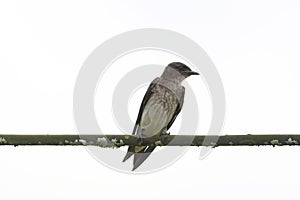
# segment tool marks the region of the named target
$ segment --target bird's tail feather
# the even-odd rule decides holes
[[[150,147],[145,147],[143,152],[135,153],[134,156],[133,168],[132,171],[133,171],[141,165],[149,156],[154,150],[155,148],[155,146],[148,146]]]
[[[123,160],[123,162],[124,162],[130,158],[130,157],[136,153],[143,152],[147,146],[129,146],[126,154]]]
[[[135,151],[134,150],[135,147],[134,146],[130,146],[129,145],[128,150],[123,160],[124,163],[127,159],[129,159],[133,154],[134,156]]]

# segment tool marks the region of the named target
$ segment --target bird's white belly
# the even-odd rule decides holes
[[[150,137],[161,133],[162,129],[164,129],[168,124],[172,118],[172,117],[175,112],[177,105],[177,100],[174,100],[174,98],[160,99],[156,98],[152,98],[150,99],[145,107],[141,120],[140,126],[140,130],[142,134],[141,136],[144,137]]]

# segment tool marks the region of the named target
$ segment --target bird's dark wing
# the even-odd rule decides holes
[[[159,79],[158,77],[154,79],[149,86],[145,94],[141,104],[140,107],[137,119],[133,130],[132,135],[136,135],[137,133],[138,128],[140,125],[141,118],[145,107],[153,92],[154,91],[152,91],[156,84],[158,83]],[[124,162],[134,154],[136,153],[135,150],[135,146],[129,146],[128,149],[127,153],[124,158],[123,161]]]
[[[181,95],[178,100],[179,101],[174,114],[167,126],[167,130],[171,127],[177,116],[180,112],[182,108],[184,101],[185,89],[186,88],[182,87],[182,91]]]
[[[140,107],[137,119],[132,133],[133,135],[137,134],[138,127],[140,124],[141,118],[145,107],[153,92],[154,91],[152,91],[156,84],[158,83],[159,79],[158,77],[154,79],[149,86],[145,94],[141,104]]]

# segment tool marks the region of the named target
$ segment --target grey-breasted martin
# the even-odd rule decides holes
[[[167,130],[171,127],[177,116],[180,112],[184,101],[185,88],[180,84],[183,80],[191,75],[200,75],[196,72],[192,71],[189,67],[182,63],[178,62],[173,62],[167,66],[161,76],[154,79],[151,83],[142,101],[134,128],[132,134],[138,136],[141,140],[144,138],[164,134],[168,134]],[[155,148],[155,145],[151,146],[129,146],[126,156],[124,158],[123,162],[133,155],[134,155],[133,170],[140,166],[148,157]]]

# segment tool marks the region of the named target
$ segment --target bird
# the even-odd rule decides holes
[[[193,71],[186,65],[180,62],[172,62],[166,66],[161,76],[154,79],[149,86],[143,98],[133,130],[132,135],[138,136],[141,146],[129,146],[123,161],[124,162],[132,156],[134,157],[132,171],[138,168],[149,156],[154,150],[156,146],[155,145],[147,146],[142,145],[143,138],[145,138],[160,135],[169,135],[168,130],[172,125],[182,108],[184,102],[185,88],[180,84],[183,80],[192,75],[199,75],[199,73]]]

